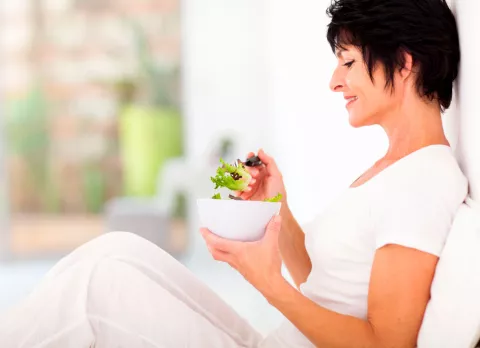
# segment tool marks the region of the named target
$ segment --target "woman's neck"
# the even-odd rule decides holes
[[[445,135],[442,122],[442,116],[440,111],[440,107],[436,101],[425,101],[417,99],[404,104],[395,111],[388,115],[388,121],[381,125],[388,137],[389,141],[389,147],[384,159],[387,160],[395,160],[401,158],[410,153],[428,145],[439,144],[450,145]]]

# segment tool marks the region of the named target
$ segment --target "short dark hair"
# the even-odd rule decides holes
[[[327,39],[333,51],[339,48],[343,48],[347,45],[354,45],[361,50],[372,81],[374,68],[378,62],[383,63],[387,82],[386,88],[392,85],[395,71],[405,65],[404,52],[411,54],[418,77],[416,83],[416,89],[420,96],[427,96],[430,100],[437,99],[441,105],[442,112],[450,106],[453,92],[453,83],[457,76],[460,59],[460,51],[458,33],[455,18],[445,0],[332,0],[331,4],[327,10],[327,14],[331,19],[327,32]]]

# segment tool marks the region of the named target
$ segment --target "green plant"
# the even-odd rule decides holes
[[[24,97],[9,102],[8,114],[7,129],[9,147],[12,152],[23,157],[28,158],[34,172],[36,178],[43,179],[46,173],[45,167],[46,163],[45,160],[49,149],[48,124],[48,107],[47,102],[42,90],[37,87],[33,87]]]
[[[83,169],[82,181],[86,207],[87,211],[91,213],[97,214],[101,212],[105,200],[106,186],[106,180],[104,172],[99,164],[91,163],[87,163]]]
[[[156,194],[156,182],[164,164],[169,158],[181,156],[182,152],[182,123],[179,96],[179,70],[177,66],[168,66],[160,63],[150,46],[149,35],[138,20],[132,19],[125,19],[125,25],[129,30],[132,36],[137,66],[136,73],[127,75],[115,82],[119,108],[118,112],[119,120],[119,146],[123,168],[124,194],[131,196],[152,196]],[[180,200],[178,214],[182,214],[182,204]]]
[[[35,193],[39,198],[44,208],[50,211],[57,211],[59,206],[59,201],[57,189],[52,180],[50,173],[50,166],[49,155],[50,149],[49,124],[49,104],[45,95],[42,89],[35,85],[30,88],[26,95],[18,99],[10,101],[7,106],[7,132],[8,146],[11,153],[23,159],[27,166],[28,174],[29,178],[34,185]]]

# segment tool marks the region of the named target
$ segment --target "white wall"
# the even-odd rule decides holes
[[[477,60],[480,55],[480,22],[478,18],[480,11],[480,1],[474,0],[451,0],[452,7],[456,15],[459,31],[462,57],[461,58],[461,68],[456,90],[457,98],[455,105],[448,119],[445,120],[446,128],[455,140],[457,157],[463,170],[469,179],[470,183],[470,193],[473,199],[480,200],[480,115],[478,101],[478,83],[480,79],[480,67]]]
[[[263,1],[253,0],[183,0],[183,53],[185,112],[187,121],[186,130],[187,154],[193,158],[200,158],[209,144],[218,134],[232,131],[239,139],[239,152],[257,148],[268,141],[268,133],[264,133],[267,126],[266,70],[264,53],[265,33],[264,27],[265,17]]]
[[[326,39],[326,26],[329,20],[325,13],[329,0],[307,0],[297,3],[293,7],[291,1],[283,0],[267,0],[268,18],[267,35],[270,76],[269,84],[271,118],[275,120],[273,150],[285,177],[291,208],[301,222],[310,220],[341,190],[350,184],[386,150],[387,142],[381,130],[376,128],[353,129],[348,122],[348,116],[342,96],[329,91],[329,81],[336,62]]]
[[[194,165],[197,169],[207,163],[206,153],[220,136],[232,134],[238,142],[235,150],[237,157],[244,157],[248,151],[255,151],[260,147],[269,145],[271,133],[268,118],[267,72],[265,53],[265,2],[260,0],[183,0],[182,7],[183,45],[182,49],[183,69],[183,86],[186,144],[186,152],[189,163]],[[197,253],[207,251],[198,231],[199,221],[195,199],[213,194],[213,187],[209,179],[214,173],[216,166],[210,166],[195,174],[199,177],[195,183],[199,188],[189,196],[189,230],[192,241],[191,247]]]

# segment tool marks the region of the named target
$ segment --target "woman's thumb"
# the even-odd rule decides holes
[[[272,175],[280,175],[280,172],[277,166],[275,161],[271,156],[267,155],[263,149],[259,149],[258,156],[260,159],[265,165],[269,174]]]

